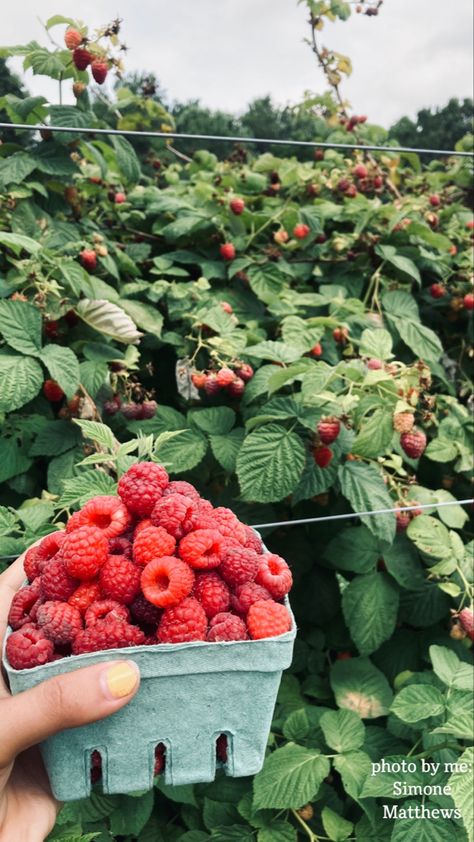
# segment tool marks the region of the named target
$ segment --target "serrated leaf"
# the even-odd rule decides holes
[[[76,311],[80,318],[100,333],[104,334],[125,344],[137,344],[142,335],[136,328],[135,324],[125,311],[113,303],[105,300],[96,300],[84,298],[76,304]]]
[[[155,455],[165,466],[170,473],[181,473],[197,466],[203,459],[207,450],[207,441],[204,435],[195,430],[185,429],[179,435],[158,444],[158,448],[155,447]]]
[[[380,556],[379,542],[365,526],[358,527],[347,527],[343,529],[329,542],[324,551],[324,556],[335,568],[352,571],[360,574],[374,571]]]
[[[271,753],[266,759],[263,769],[254,777],[254,807],[258,808],[296,809],[314,799],[322,782],[329,772],[329,761],[316,750],[307,749],[291,742]]]
[[[410,818],[409,814],[404,815],[403,810],[410,807],[419,806],[419,802],[411,801],[413,802],[406,801],[399,812],[401,816],[396,818],[391,837],[391,842],[454,842],[460,837],[454,836],[456,826],[450,821],[442,817],[432,818]]]
[[[461,690],[472,690],[474,683],[474,669],[472,665],[464,662],[459,659],[455,652],[445,647],[437,645],[431,645],[429,650],[434,672],[443,683],[451,688]]]
[[[133,319],[134,323],[146,333],[160,338],[163,325],[163,316],[156,308],[151,305],[140,302],[130,299],[120,299],[118,302],[119,306]]]
[[[330,840],[334,842],[343,842],[351,835],[353,828],[353,824],[342,817],[335,812],[329,807],[325,806],[322,811],[321,816],[322,821],[325,832]]]
[[[13,300],[1,300],[0,305],[0,332],[8,345],[21,353],[36,356],[40,353],[41,346],[42,319],[39,309],[27,302]]]
[[[63,346],[50,344],[45,346],[40,354],[40,358],[47,368],[52,378],[58,383],[65,393],[68,398],[72,398],[77,390],[79,385],[79,362],[76,356],[72,350]]]
[[[300,358],[301,352],[299,348],[283,342],[279,342],[267,340],[247,347],[246,352],[249,356],[259,359],[271,360],[271,361],[289,364],[294,362]]]
[[[11,249],[18,257],[23,250],[30,254],[36,254],[41,248],[41,244],[29,237],[19,234],[4,232],[0,232],[0,244],[10,249]]]
[[[36,164],[32,156],[24,152],[17,152],[0,161],[0,188],[3,192],[9,184],[18,185],[35,169]]]
[[[369,465],[355,461],[347,461],[339,470],[339,476],[342,494],[348,499],[355,511],[369,511],[393,508],[393,502],[383,481],[382,475],[379,469],[373,465]],[[396,522],[394,514],[382,514],[382,515],[362,517],[362,520],[376,537],[391,544],[395,536]]]
[[[364,575],[356,576],[343,591],[342,598],[342,605],[344,617],[356,645],[361,655],[367,655],[377,650],[384,641],[391,637],[396,623],[399,600],[399,594],[397,586],[389,576],[380,572],[372,572]]]
[[[468,836],[469,842],[473,842],[474,838],[474,805],[472,794],[474,787],[474,748],[468,747],[457,761],[459,770],[454,772],[449,779],[449,784],[451,788],[451,795],[456,806],[461,812],[463,824]],[[460,769],[460,764],[464,764],[464,768]]]
[[[250,266],[247,271],[250,282],[250,287],[257,297],[266,304],[270,304],[273,300],[279,294],[283,287],[285,279],[279,268],[271,263],[267,262],[263,266],[257,265]]]
[[[387,330],[382,328],[378,329],[365,329],[361,336],[359,349],[359,353],[363,356],[375,358],[383,360],[388,360],[393,356],[392,351],[392,338],[390,334]]]
[[[437,688],[427,685],[422,685],[412,684],[401,689],[392,703],[391,710],[399,719],[409,723],[414,723],[432,716],[437,716],[444,712],[445,706],[443,696]]]
[[[94,399],[102,386],[108,381],[109,375],[109,371],[108,367],[105,363],[88,360],[83,361],[79,364],[79,378],[80,382],[84,387],[90,396]]]
[[[41,429],[36,437],[34,442],[29,451],[29,455],[34,456],[57,456],[74,447],[80,438],[78,431],[70,421],[58,419],[49,421],[47,425]]]
[[[439,436],[429,442],[424,453],[424,455],[433,461],[446,463],[456,458],[458,454],[458,449],[455,442],[452,441]]]
[[[330,711],[324,713],[320,720],[320,725],[324,735],[325,740],[329,747],[339,753],[349,751],[357,750],[363,745],[365,737],[365,728],[358,714],[351,710]]]
[[[257,502],[270,502],[280,500],[292,492],[301,477],[306,459],[304,445],[298,435],[277,424],[264,425],[247,436],[242,445],[237,460],[237,474],[242,494],[245,499]]]
[[[290,823],[283,820],[277,820],[272,822],[269,826],[260,828],[257,833],[257,842],[297,842],[297,831]]]
[[[63,493],[58,503],[58,508],[68,508],[78,503],[82,506],[88,500],[95,496],[112,495],[116,494],[116,482],[107,474],[102,471],[103,470],[94,470],[86,471],[76,476],[65,480]]]
[[[4,506],[0,506],[0,535],[6,535],[12,531],[15,527],[18,522],[18,518],[15,512],[11,511]]]
[[[365,656],[342,661],[336,661],[330,671],[330,682],[339,707],[355,711],[362,718],[376,718],[387,714],[392,700],[392,692],[385,676]]]
[[[448,529],[436,518],[426,515],[420,515],[410,521],[406,534],[412,540],[419,550],[429,556],[439,559],[447,558],[451,556],[452,552]]]
[[[135,151],[132,145],[125,137],[119,136],[113,136],[112,141],[115,150],[117,165],[120,173],[123,177],[125,182],[131,185],[137,184],[141,177],[141,169],[139,160]]]
[[[352,453],[369,458],[376,458],[383,455],[389,450],[393,435],[393,423],[391,414],[385,407],[374,411],[371,416],[363,420],[360,430],[355,438],[351,448]]]
[[[95,442],[102,447],[106,448],[107,452],[114,453],[119,444],[111,430],[108,426],[102,423],[98,422],[80,419],[74,419],[74,423],[79,426],[85,438],[88,438]]]
[[[230,473],[235,471],[237,458],[246,434],[242,428],[237,428],[224,435],[211,435],[209,440],[212,452],[215,458],[224,469]]]
[[[44,379],[41,367],[37,361],[31,357],[26,357],[0,354],[0,410],[10,412],[19,408],[30,401],[38,394]]]
[[[228,407],[223,406],[221,407],[213,407],[202,409],[191,410],[189,414],[189,421],[204,432],[221,436],[226,434],[231,430],[234,425],[236,417],[235,412]]]

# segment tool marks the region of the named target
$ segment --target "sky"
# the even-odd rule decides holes
[[[2,15],[0,43],[4,45],[23,43],[34,39],[46,44],[46,37],[39,21],[58,13],[76,18],[78,13],[92,28],[108,22],[118,15],[123,19],[122,36],[129,49],[126,55],[126,69],[154,72],[171,100],[184,101],[198,98],[205,106],[241,113],[252,99],[269,94],[280,105],[300,103],[306,90],[321,93],[325,88],[324,79],[309,48],[302,40],[309,35],[307,8],[293,0],[173,0],[79,0],[21,0],[8,6],[8,15]],[[349,21],[327,25],[319,37],[322,44],[351,57],[354,73],[341,89],[356,113],[368,114],[370,121],[387,127],[403,115],[414,117],[420,108],[442,106],[452,97],[468,97],[473,95],[472,31],[473,11],[471,0],[456,0],[450,4],[443,0],[386,0],[377,18],[353,14]],[[57,84],[41,76],[33,77],[29,71],[24,77],[30,91],[57,101]],[[12,65],[16,71],[21,70],[21,61],[15,58]]]

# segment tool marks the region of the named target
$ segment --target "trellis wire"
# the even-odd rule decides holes
[[[44,125],[33,125],[18,123],[10,123],[0,122],[0,128],[34,131],[44,131],[85,134],[174,139],[245,143],[284,145],[289,145],[308,148],[327,148],[369,151],[396,152],[464,157],[474,157],[474,151],[467,152],[463,151],[418,148],[412,147],[397,147],[377,145],[359,144],[330,143],[317,141],[303,141],[299,140],[228,136],[152,131],[123,130],[108,128],[69,127],[43,124]]]
[[[294,519],[294,520],[252,525],[252,528],[258,529],[271,528],[283,526],[292,526],[305,524],[347,519],[351,519],[356,517],[373,516],[395,513],[401,511],[405,512],[409,511],[429,509],[449,506],[474,504],[474,498],[471,499],[444,501],[436,503],[422,504],[417,504],[406,506],[400,506],[393,508],[375,510],[349,513],[312,518]],[[18,555],[6,555],[0,557],[0,561],[14,560]]]

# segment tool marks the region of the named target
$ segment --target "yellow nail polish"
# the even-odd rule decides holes
[[[112,699],[116,699],[123,698],[131,693],[135,688],[139,680],[139,670],[135,663],[130,661],[125,661],[116,664],[108,668],[103,675],[104,681],[104,688],[107,696]]]

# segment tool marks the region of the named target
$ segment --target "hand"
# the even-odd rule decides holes
[[[12,697],[0,674],[0,842],[42,842],[54,825],[60,805],[53,796],[39,750],[34,744],[63,729],[80,726],[106,717],[128,703],[137,691],[139,684],[139,671],[134,662],[124,660],[101,663],[50,679],[33,688]],[[6,628],[10,604],[14,594],[25,580],[22,556],[0,576],[0,652]]]

